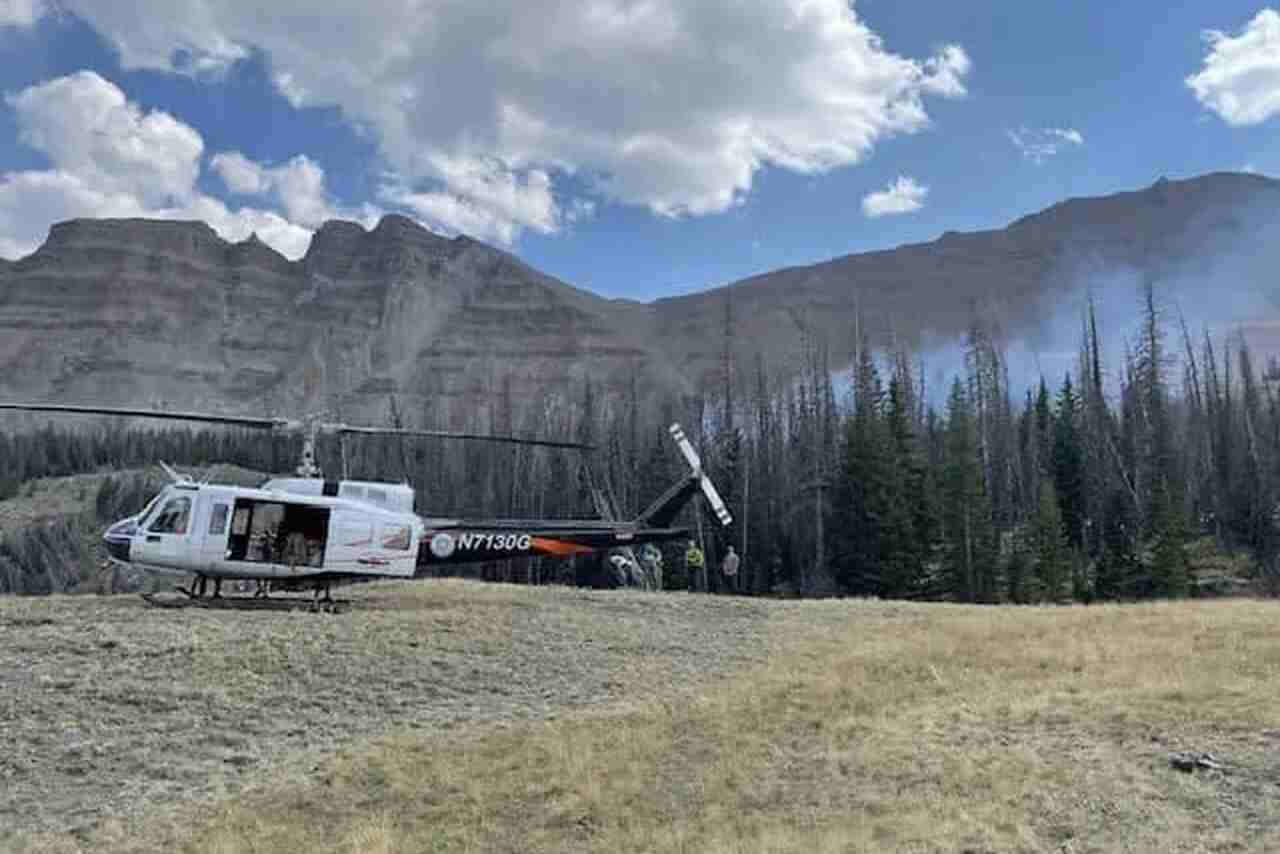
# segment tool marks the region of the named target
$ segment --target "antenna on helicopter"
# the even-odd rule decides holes
[[[194,483],[193,479],[189,476],[179,472],[163,461],[158,461],[158,464],[174,484]]]

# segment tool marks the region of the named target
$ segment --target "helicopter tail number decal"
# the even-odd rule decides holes
[[[546,556],[560,557],[586,553],[621,545],[635,545],[644,540],[664,540],[683,535],[683,530],[642,530],[609,527],[605,528],[555,532],[523,530],[473,531],[447,530],[427,531],[419,551],[419,563],[463,563],[519,557]]]
[[[469,532],[456,535],[458,551],[476,550],[517,551],[526,551],[530,548],[532,541],[532,535],[525,533],[484,533]]]
[[[509,532],[452,532],[442,531],[430,536],[428,548],[431,556],[439,560],[481,558],[480,553],[497,553],[501,554],[526,553],[531,549],[533,538],[529,533]]]
[[[560,555],[590,550],[590,546],[584,546],[566,541],[539,536],[526,532],[497,531],[493,532],[468,531],[462,532],[440,531],[428,537],[428,550],[432,558],[439,561],[455,560],[460,561],[527,555],[547,554]]]

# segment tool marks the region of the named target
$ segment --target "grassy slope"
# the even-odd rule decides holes
[[[144,469],[125,469],[37,479],[23,483],[16,497],[0,501],[0,535],[32,525],[68,517],[74,517],[93,510],[95,497],[103,481],[111,477],[126,478],[139,474],[146,474],[154,483],[157,490],[167,483],[167,478],[157,466]],[[217,482],[250,486],[260,484],[263,475],[230,464],[220,464],[209,468],[193,469],[187,472],[198,478],[207,478]]]
[[[114,580],[100,571],[107,556],[100,537],[108,522],[95,522],[95,503],[100,488],[107,479],[115,478],[118,485],[125,486],[141,475],[147,488],[141,502],[168,484],[168,478],[157,466],[143,469],[125,469],[37,479],[23,483],[17,496],[0,501],[0,538],[21,537],[51,523],[67,522],[82,547],[77,551],[73,544],[64,543],[59,558],[67,568],[77,567],[73,576],[77,579],[68,592],[102,592],[114,583],[117,590],[157,589],[151,577],[140,573],[120,572]],[[261,474],[230,464],[218,464],[208,468],[184,470],[195,478],[246,486],[259,484],[263,479]],[[120,507],[117,512],[121,517],[141,509],[140,505]],[[88,555],[82,564],[77,554]]]
[[[1280,604],[1245,600],[1099,607],[990,608],[862,602],[754,603],[688,595],[592,594],[449,583],[373,589],[380,610],[331,618],[206,614],[172,639],[192,646],[186,664],[152,658],[154,692],[179,708],[151,718],[152,738],[171,738],[166,713],[185,737],[207,696],[183,696],[217,675],[242,687],[202,688],[242,711],[240,720],[299,721],[298,707],[317,701],[354,722],[332,753],[279,735],[227,749],[261,755],[246,779],[200,804],[190,800],[195,781],[181,779],[168,790],[171,802],[140,804],[72,835],[23,837],[31,850],[210,851],[933,851],[1263,851],[1280,849]],[[71,627],[88,665],[109,630],[122,646],[144,642],[169,613],[137,611],[109,600],[122,619],[115,628]],[[403,684],[425,676],[440,692],[481,685],[442,731],[435,699]],[[89,787],[108,764],[65,778],[69,748],[45,742],[53,788]],[[1226,771],[1184,774],[1168,767],[1167,753],[1181,749],[1213,751]],[[38,618],[40,602],[0,602],[0,627]],[[142,746],[112,745],[111,767],[141,761]],[[44,703],[51,689],[36,681],[21,691],[19,703]],[[488,655],[506,662],[474,682],[467,673]],[[60,713],[87,729],[92,713],[69,701]],[[423,644],[415,664],[390,652],[412,639]],[[552,676],[541,709],[519,698]],[[64,599],[43,603],[63,621],[79,613]],[[44,666],[49,643],[32,639],[30,667]],[[69,808],[44,814],[49,824],[71,824],[78,814]],[[331,679],[298,677],[297,666],[329,672]],[[398,714],[378,716],[378,707],[406,699]],[[209,761],[174,757],[205,773]],[[275,692],[295,695],[295,705],[281,704]],[[72,697],[94,696],[74,681]],[[330,698],[352,695],[344,710]],[[459,655],[448,670],[430,668]],[[139,772],[136,786],[156,785]]]

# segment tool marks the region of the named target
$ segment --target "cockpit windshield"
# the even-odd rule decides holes
[[[149,518],[160,502],[166,495],[168,491],[163,489],[155,495],[135,517],[139,523],[145,523]]]
[[[146,527],[149,532],[156,533],[186,534],[191,513],[192,502],[190,497],[185,495],[177,495],[168,497],[159,511]]]

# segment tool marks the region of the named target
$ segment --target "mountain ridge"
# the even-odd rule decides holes
[[[691,394],[716,385],[725,346],[725,310],[734,320],[729,345],[745,365],[761,352],[769,369],[784,374],[798,366],[804,337],[826,339],[837,367],[851,355],[855,312],[861,312],[876,341],[918,345],[962,334],[979,306],[1012,335],[1027,333],[1072,288],[1115,269],[1158,279],[1194,274],[1241,250],[1258,254],[1275,241],[1280,181],[1251,174],[1213,173],[1101,196],[1067,199],[996,229],[944,233],[935,239],[770,271],[699,292],[644,302],[602,297],[533,268],[519,257],[465,236],[443,237],[402,216],[388,213],[372,228],[339,219],[322,224],[303,257],[292,262],[253,235],[233,244],[204,222],[133,219],[76,219],[54,224],[44,244],[24,258],[0,264],[0,393],[8,397],[250,411],[335,408],[364,417],[383,417],[388,394],[449,423],[493,404],[503,394],[532,403],[549,395],[575,399],[588,375],[608,390],[622,392],[639,381],[646,397]],[[1274,290],[1260,278],[1254,284],[1269,296]]]

